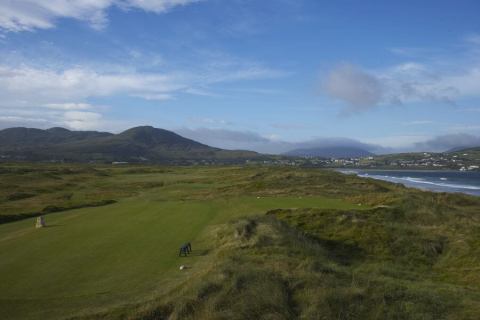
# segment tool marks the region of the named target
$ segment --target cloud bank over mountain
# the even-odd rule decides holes
[[[200,128],[194,129],[182,128],[174,131],[181,135],[191,139],[194,139],[205,144],[221,148],[230,149],[243,149],[255,151],[263,153],[280,154],[297,149],[327,148],[334,147],[345,147],[362,149],[377,154],[383,154],[408,151],[415,152],[427,151],[434,152],[442,152],[447,151],[453,148],[464,147],[476,147],[480,146],[480,136],[465,134],[452,134],[439,136],[419,142],[412,142],[410,145],[397,148],[370,143],[367,143],[354,139],[342,137],[334,137],[314,138],[303,141],[292,142],[261,136],[260,134],[250,131],[240,131],[224,129],[218,129]]]
[[[437,151],[446,151],[457,148],[480,147],[480,136],[459,133],[457,134],[452,134],[439,136],[424,142],[416,143],[414,147],[418,150]]]
[[[363,143],[354,139],[338,137],[315,138],[304,141],[294,142],[285,141],[261,136],[257,133],[249,131],[239,131],[224,129],[210,129],[206,128],[190,129],[185,128],[174,130],[179,134],[206,144],[227,149],[245,149],[263,153],[276,154],[281,154],[296,149],[303,149],[325,147],[353,147],[363,149],[376,153],[386,153],[388,149],[378,145]]]

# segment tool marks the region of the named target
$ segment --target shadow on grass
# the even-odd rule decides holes
[[[325,239],[315,236],[309,235],[310,238],[318,243],[327,250],[327,257],[339,264],[347,266],[357,262],[362,262],[365,258],[365,251],[357,243],[350,241],[341,241],[337,240]]]

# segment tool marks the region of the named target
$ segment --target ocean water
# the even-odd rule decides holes
[[[400,183],[408,187],[411,187],[438,192],[457,192],[480,196],[480,172],[441,171],[413,170],[408,171],[404,170],[362,170],[338,170],[343,173],[355,174],[362,177],[366,177],[388,181],[396,183]]]

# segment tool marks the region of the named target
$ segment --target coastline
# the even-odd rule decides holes
[[[461,193],[476,196],[480,196],[480,172],[470,171],[440,170],[398,170],[388,169],[384,170],[380,169],[337,169],[336,171],[346,174],[354,174],[360,177],[369,178],[386,181],[394,183],[399,183],[407,187],[436,192]]]

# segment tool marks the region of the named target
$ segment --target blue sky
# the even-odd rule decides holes
[[[191,138],[220,147],[252,149],[267,152],[281,152],[291,148],[338,144],[362,146],[378,152],[410,150],[443,150],[460,145],[480,145],[480,1],[372,1],[266,0],[29,0],[5,1],[0,4],[0,128],[22,126],[43,128],[61,126],[76,130],[100,130],[118,132],[136,125],[150,125],[172,130]]]

